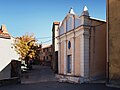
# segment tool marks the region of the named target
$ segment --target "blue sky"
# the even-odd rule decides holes
[[[106,17],[106,0],[0,0],[0,25],[3,24],[5,24],[6,25],[8,30],[11,35],[16,37],[17,36],[21,36],[25,34],[26,32],[33,33],[35,34],[36,38],[44,37],[48,37],[51,36],[52,24],[55,21],[62,21],[68,12],[71,7],[72,7],[77,15],[80,15],[82,12],[83,8],[85,5],[87,6],[89,10],[90,16],[97,18],[104,19],[105,21]],[[50,39],[50,38],[42,40],[40,39],[39,38],[39,42],[44,42]]]

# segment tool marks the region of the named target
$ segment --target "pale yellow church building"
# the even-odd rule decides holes
[[[106,66],[106,21],[90,17],[87,7],[85,6],[81,15],[80,16],[76,15],[73,9],[71,8],[69,12],[64,19],[60,24],[58,29],[59,33],[57,38],[58,40],[58,73],[56,76],[60,81],[64,81],[80,83],[87,82],[92,80],[103,79],[105,78]]]

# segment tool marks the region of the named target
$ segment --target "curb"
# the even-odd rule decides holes
[[[107,88],[108,87],[115,88],[120,88],[120,85],[114,84],[110,84],[106,83]]]
[[[8,85],[13,84],[20,84],[21,83],[21,79],[18,77],[13,77],[15,78],[4,79],[0,80],[0,86]]]

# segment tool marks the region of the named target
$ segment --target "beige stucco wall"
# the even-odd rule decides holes
[[[92,21],[92,26],[94,26],[96,27],[91,28],[91,32],[89,33],[91,33],[90,42],[90,77],[94,78],[99,77],[105,77],[106,65],[106,23],[104,22],[93,20]],[[96,26],[97,25],[101,25],[100,26]]]
[[[74,68],[75,72],[75,76],[79,76],[80,74],[80,56],[81,58],[80,49],[80,44],[81,40],[80,42],[80,36],[79,36],[75,38],[75,48],[76,46],[75,51],[75,67]]]

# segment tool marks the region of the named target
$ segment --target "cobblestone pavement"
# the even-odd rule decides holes
[[[77,84],[63,83],[57,82],[55,78],[54,79],[54,74],[50,68],[50,67],[43,66],[43,67],[38,65],[37,66],[33,66],[33,70],[29,70],[28,72],[23,74],[22,81],[22,83],[21,84],[17,84],[11,85],[0,86],[0,90],[120,90],[120,89],[116,88],[107,87],[105,84],[101,83],[93,83],[81,84]]]

